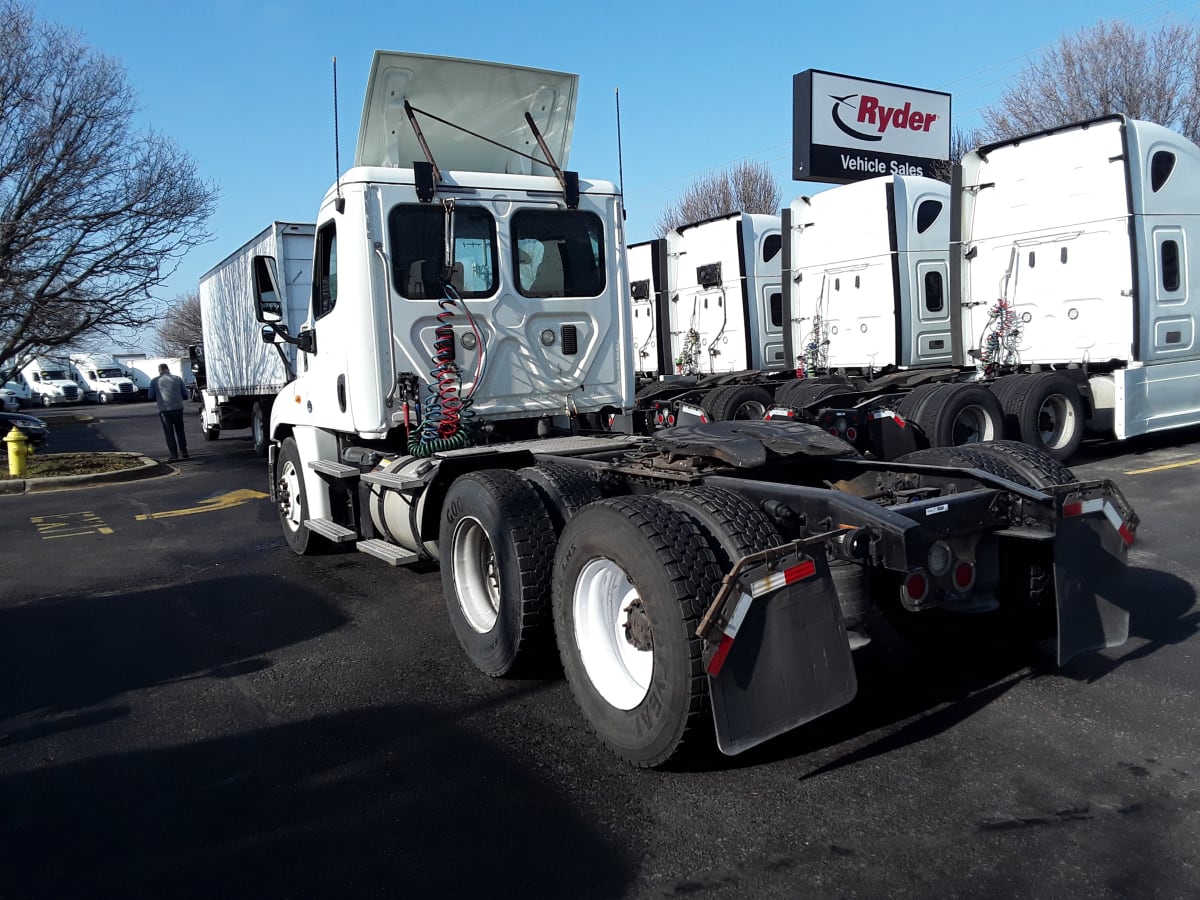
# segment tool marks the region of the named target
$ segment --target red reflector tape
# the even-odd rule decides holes
[[[806,560],[781,572],[774,573],[753,583],[751,587],[751,595],[757,597],[809,577],[815,574],[815,563],[810,560]]]
[[[1112,503],[1102,499],[1092,499],[1087,501],[1067,503],[1063,507],[1063,517],[1075,517],[1080,515],[1101,512],[1109,523],[1115,528],[1126,545],[1131,545],[1134,540],[1134,536]]]
[[[733,644],[733,638],[724,635],[714,655],[710,661],[707,668],[708,673],[714,677],[718,675]]]
[[[774,573],[751,584],[749,593],[741,593],[723,631],[723,635],[717,649],[707,667],[708,673],[714,677],[718,675],[723,665],[754,598],[813,576],[816,571],[815,563],[809,559],[780,572]]]

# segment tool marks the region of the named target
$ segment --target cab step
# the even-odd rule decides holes
[[[344,543],[353,540],[357,537],[356,532],[329,519],[323,518],[306,519],[305,526],[309,530],[335,543]]]
[[[356,477],[361,474],[359,469],[353,466],[330,460],[318,459],[307,462],[309,468],[319,473],[340,479],[348,479]]]
[[[374,556],[393,566],[398,566],[413,563],[418,560],[417,554],[380,539],[359,540],[356,545],[358,551]]]
[[[393,474],[369,472],[361,475],[361,482],[387,487],[400,492],[410,492],[420,490],[426,486],[428,480],[421,478],[407,478]]]

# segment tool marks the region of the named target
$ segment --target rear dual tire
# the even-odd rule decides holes
[[[1086,420],[1080,391],[1075,381],[1067,375],[1054,372],[1007,375],[993,382],[991,388],[1004,410],[1007,437],[1034,447],[1058,460],[1069,459],[1079,448],[1084,436]]]
[[[655,497],[604,499],[584,509],[565,527],[556,556],[553,589],[554,622],[560,658],[575,700],[598,737],[616,754],[639,768],[662,765],[711,730],[710,705],[702,658],[703,642],[694,632],[719,586],[722,573],[705,534],[690,516]]]

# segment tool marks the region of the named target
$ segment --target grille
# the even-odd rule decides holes
[[[79,395],[78,388],[73,386],[64,386],[63,391],[64,397],[69,400],[77,400]]]
[[[561,330],[562,350],[565,355],[575,355],[578,351],[577,326],[569,324],[562,326]]]
[[[132,393],[134,389],[133,385],[127,382],[126,382],[119,385],[119,393]]]

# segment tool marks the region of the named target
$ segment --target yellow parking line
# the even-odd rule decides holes
[[[1127,471],[1123,474],[1128,475],[1137,475],[1190,466],[1195,465],[1200,465],[1200,459],[1193,459],[1185,461],[1167,464],[1149,468]]]

